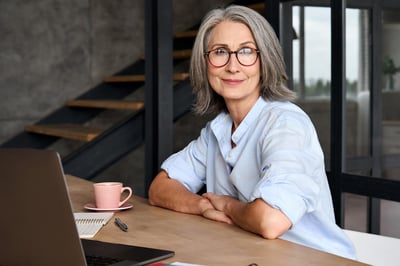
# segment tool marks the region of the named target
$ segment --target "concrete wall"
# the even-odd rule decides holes
[[[144,0],[37,0],[33,1],[19,0],[0,0],[0,144],[23,130],[26,125],[31,124],[60,107],[68,100],[75,98],[102,81],[104,77],[111,75],[137,60],[144,52]],[[96,180],[118,180],[133,187],[136,194],[144,195],[143,179],[144,175],[143,147],[133,152],[99,175]],[[210,8],[224,5],[231,1],[215,0],[196,1],[192,0],[174,0],[174,31],[181,31],[196,25]],[[197,118],[193,120],[190,114],[175,126],[175,149],[179,149],[196,136],[206,120]],[[64,149],[64,145],[75,146],[75,142],[56,143]]]
[[[144,0],[37,0],[33,1],[19,0],[0,0],[0,143],[5,141],[23,130],[24,126],[42,118],[64,104],[66,100],[72,99],[99,83],[105,77],[113,74],[133,62],[144,53]],[[183,30],[197,23],[208,9],[229,1],[214,1],[174,0],[174,30]]]

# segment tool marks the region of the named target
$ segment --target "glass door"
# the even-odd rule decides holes
[[[334,197],[335,209],[339,209],[339,222],[342,227],[359,231],[379,233],[400,238],[400,216],[400,196],[398,192],[400,187],[400,54],[399,48],[400,43],[400,1],[385,1],[385,6],[379,0],[347,0],[344,28],[346,40],[332,40],[332,16],[330,1],[313,1],[281,1],[280,35],[290,78],[290,85],[298,94],[297,103],[309,114],[317,130],[325,156],[327,172],[340,173],[330,177],[337,180],[331,184],[340,184],[332,189],[333,193],[340,193],[340,197]],[[345,54],[343,67],[345,75],[343,87],[332,88],[332,46],[344,44]],[[331,169],[331,159],[337,156],[332,149],[332,140],[339,137],[342,141],[342,159],[341,169]],[[331,127],[332,110],[336,109],[331,106],[343,106],[341,137]],[[342,90],[344,98],[332,101],[332,94],[337,90]]]

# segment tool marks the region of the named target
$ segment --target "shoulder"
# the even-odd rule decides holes
[[[260,116],[260,119],[266,119],[266,123],[267,122],[275,124],[280,124],[284,123],[288,126],[292,125],[299,126],[301,125],[306,126],[313,126],[310,118],[300,107],[293,103],[288,101],[267,101]]]
[[[309,116],[299,107],[295,104],[290,102],[271,102],[265,106],[262,113],[259,117],[259,127],[261,127],[263,137],[259,139],[262,143],[277,142],[281,145],[296,146],[302,147],[318,142],[318,138],[316,130]]]

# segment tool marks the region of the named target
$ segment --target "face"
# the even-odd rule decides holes
[[[260,63],[258,57],[255,63],[249,66],[244,66],[239,63],[235,54],[231,54],[229,62],[225,66],[219,67],[215,67],[208,61],[207,73],[209,82],[214,91],[224,98],[229,109],[229,104],[242,104],[252,106],[256,101],[260,94]],[[207,48],[208,51],[218,48],[223,48],[229,51],[237,51],[243,48],[249,48],[258,49],[250,30],[245,24],[229,21],[223,21],[213,28],[210,34],[209,41]]]

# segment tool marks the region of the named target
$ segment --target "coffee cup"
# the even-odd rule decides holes
[[[123,187],[123,184],[119,182],[102,182],[94,184],[94,191],[96,207],[100,209],[113,209],[121,207],[132,195],[132,189],[129,187]],[[121,201],[121,197],[124,191],[128,191],[128,195]]]

